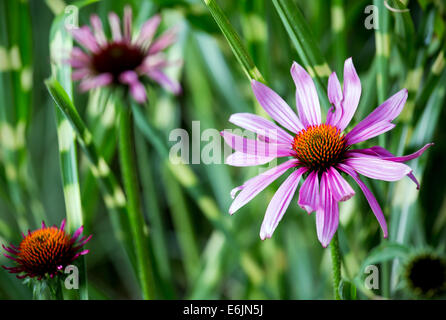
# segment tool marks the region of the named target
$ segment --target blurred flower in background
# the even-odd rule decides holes
[[[176,39],[177,28],[171,28],[156,39],[155,35],[161,21],[160,15],[156,15],[145,22],[137,36],[132,36],[132,10],[128,5],[124,10],[123,29],[122,33],[119,17],[113,11],[108,15],[112,36],[111,41],[106,38],[100,18],[95,14],[91,16],[91,24],[93,31],[87,26],[70,30],[76,41],[83,46],[86,52],[77,47],[72,50],[71,57],[69,61],[75,70],[72,76],[74,80],[81,80],[80,89],[86,91],[99,87],[111,85],[123,85],[128,87],[132,96],[137,102],[142,103],[148,99],[141,77],[146,76],[174,94],[178,94],[182,91],[179,83],[167,76],[163,70],[176,62],[169,62],[166,58],[163,50],[172,45]]]
[[[422,249],[420,250],[415,250],[407,259],[407,260],[403,266],[403,275],[407,286],[417,298],[433,298],[445,292],[446,288],[446,259],[431,249]]]
[[[296,168],[279,188],[269,204],[261,228],[260,235],[261,239],[270,238],[291,202],[301,177],[308,174],[299,192],[298,205],[309,213],[316,212],[317,235],[324,248],[329,244],[338,227],[339,219],[338,202],[349,200],[355,193],[340,171],[350,175],[360,187],[369,203],[384,233],[384,237],[388,236],[387,225],[382,211],[373,194],[361,180],[358,173],[370,178],[387,181],[397,181],[408,175],[420,187],[410,167],[402,163],[418,157],[433,144],[428,144],[416,152],[408,156],[396,157],[382,147],[375,147],[365,149],[349,150],[353,144],[365,141],[387,132],[396,126],[392,122],[403,110],[408,94],[407,89],[402,89],[383,103],[344,136],[343,132],[353,117],[358,106],[361,94],[361,83],[350,57],[344,63],[344,84],[342,89],[335,72],[330,75],[328,82],[328,99],[333,106],[328,112],[326,122],[322,123],[320,106],[316,88],[310,75],[296,62],[290,70],[296,86],[296,101],[298,117],[291,109],[284,100],[268,87],[257,81],[252,80],[252,87],[257,100],[264,109],[274,120],[293,133],[294,137],[270,121],[252,114],[233,114],[228,121],[261,135],[266,128],[276,132],[275,136],[257,140],[251,140],[223,131],[222,135],[226,141],[236,152],[228,157],[226,161],[229,165],[240,166],[258,165],[267,163],[278,157],[292,157],[292,159],[249,180],[232,191],[232,197],[240,191],[228,211],[232,214],[248,202],[289,169]],[[264,153],[272,148],[276,150],[275,154]]]
[[[22,279],[28,277],[32,278],[36,277],[40,280],[45,277],[53,278],[67,266],[69,265],[80,256],[86,254],[90,251],[86,249],[83,250],[83,246],[91,239],[91,235],[81,237],[83,230],[83,226],[76,230],[72,236],[65,231],[66,220],[63,220],[60,227],[55,226],[46,226],[43,221],[41,228],[34,231],[28,231],[28,235],[22,234],[23,239],[18,247],[12,244],[8,247],[2,245],[3,249],[7,251],[4,256],[14,261],[18,265],[13,267],[2,266],[11,273],[17,274],[17,278]]]

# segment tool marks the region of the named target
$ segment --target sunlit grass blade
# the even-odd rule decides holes
[[[104,202],[109,211],[116,238],[123,242],[131,261],[135,263],[135,258],[132,246],[132,241],[129,231],[129,224],[126,207],[127,201],[122,188],[120,187],[114,174],[102,156],[98,152],[96,147],[92,139],[92,135],[83,122],[69,97],[56,79],[48,79],[45,83],[54,101],[66,117],[75,132],[78,141],[91,164],[93,173],[97,178],[100,184],[103,195]]]
[[[217,0],[203,0],[204,4],[206,5],[220,29],[227,40],[234,54],[238,60],[244,71],[248,77],[264,83],[265,81],[263,77],[258,69],[255,65],[244,46],[239,36],[216,1]]]

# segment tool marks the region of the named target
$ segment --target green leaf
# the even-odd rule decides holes
[[[407,246],[394,242],[384,242],[384,243],[372,250],[365,260],[364,260],[360,269],[360,276],[368,266],[372,265],[397,258],[402,258],[406,257],[409,252],[409,248]]]

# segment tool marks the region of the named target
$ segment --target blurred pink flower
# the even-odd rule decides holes
[[[181,93],[181,88],[178,82],[168,77],[163,70],[167,67],[178,62],[170,62],[165,58],[164,50],[175,42],[177,30],[173,28],[166,31],[159,37],[155,39],[155,34],[161,21],[161,17],[156,15],[145,22],[137,36],[132,36],[132,9],[128,5],[124,11],[123,28],[121,32],[120,19],[113,11],[108,15],[112,37],[111,41],[106,38],[101,21],[97,15],[91,15],[91,24],[93,31],[87,26],[70,30],[75,40],[83,47],[85,51],[77,47],[73,48],[69,62],[75,70],[72,76],[74,80],[80,80],[80,90],[85,91],[98,87],[121,84],[127,86],[132,96],[137,102],[142,103],[147,100],[147,94],[140,77],[146,76],[160,85],[167,90],[177,94]]]

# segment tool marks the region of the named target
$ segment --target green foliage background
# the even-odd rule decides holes
[[[154,86],[149,88],[149,104],[143,108],[134,108],[138,176],[155,279],[156,299],[332,299],[331,267],[329,250],[323,249],[317,239],[314,215],[308,216],[293,201],[271,240],[259,240],[259,230],[268,202],[283,179],[274,183],[231,218],[227,212],[231,202],[229,191],[256,174],[259,168],[235,168],[220,164],[173,165],[168,162],[169,134],[174,128],[184,128],[191,134],[192,121],[200,120],[201,130],[233,128],[226,120],[235,112],[263,113],[253,97],[248,77],[261,78],[294,107],[294,86],[289,71],[293,60],[314,71],[324,114],[329,107],[325,92],[328,74],[320,66],[336,71],[341,80],[343,61],[351,56],[360,76],[363,90],[360,104],[352,123],[358,122],[388,97],[403,87],[409,89],[409,99],[395,129],[381,137],[363,143],[364,147],[378,144],[399,155],[411,153],[429,142],[436,142],[422,157],[409,163],[421,184],[419,192],[408,178],[394,183],[367,180],[389,222],[389,239],[385,240],[366,200],[355,184],[356,196],[340,206],[341,225],[338,232],[343,260],[343,298],[352,298],[350,286],[357,287],[357,298],[414,298],[401,275],[401,269],[410,254],[426,246],[444,255],[446,239],[445,154],[446,150],[445,65],[445,1],[388,1],[389,6],[410,11],[398,14],[387,9],[383,1],[359,0],[306,1],[278,0],[203,1],[199,0],[132,0],[96,1],[30,0],[26,1],[0,0],[0,244],[19,243],[21,231],[37,228],[42,220],[57,225],[66,216],[73,227],[83,222],[87,234],[93,234],[82,275],[80,293],[64,292],[66,298],[115,299],[140,299],[141,291],[124,240],[116,238],[116,215],[107,207],[85,152],[76,145],[73,132],[57,130],[64,119],[43,83],[53,72],[74,101],[74,106],[92,134],[94,143],[122,186],[117,149],[118,103],[105,90],[82,94],[64,73],[65,68],[57,59],[57,53],[70,49],[71,41],[66,36],[59,38],[66,4],[79,6],[79,25],[89,24],[89,15],[98,12],[104,23],[109,10],[121,15],[126,4],[133,6],[136,28],[158,11],[163,15],[162,30],[177,24],[180,28],[179,42],[168,51],[171,58],[182,58],[183,66],[172,68],[171,73],[180,80],[184,93],[177,98]],[[34,291],[3,270],[0,274],[0,299],[30,299]],[[377,263],[380,271],[379,290],[364,289],[365,266]],[[372,13],[365,9],[373,4],[378,29],[367,29],[364,22]],[[71,145],[69,154],[59,153],[58,142],[65,138]],[[11,264],[2,255],[0,264]]]

